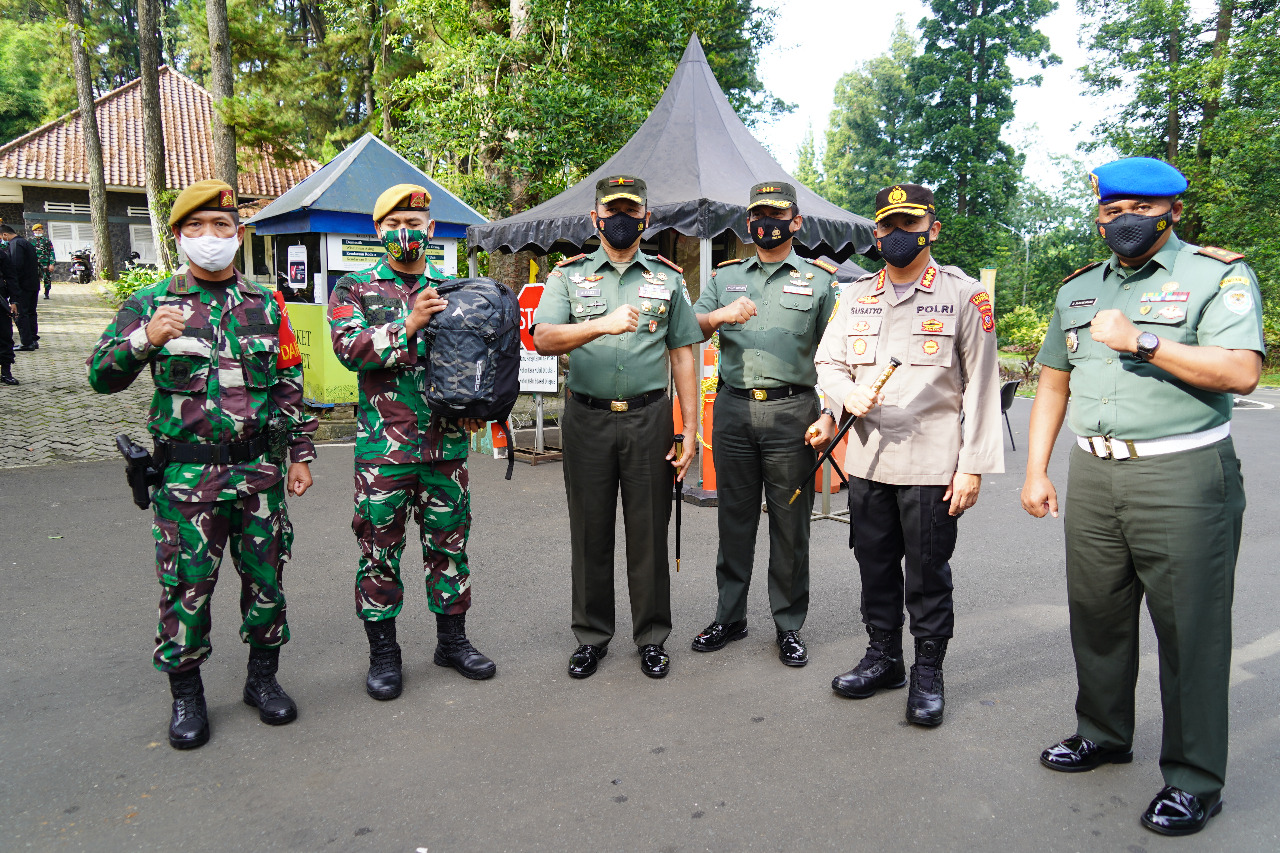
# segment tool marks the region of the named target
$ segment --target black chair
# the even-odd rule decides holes
[[[1012,449],[1016,452],[1016,446],[1008,416],[1008,411],[1014,399],[1021,380],[1011,380],[1003,383],[1000,390],[1001,400],[1001,409],[1008,431]]]

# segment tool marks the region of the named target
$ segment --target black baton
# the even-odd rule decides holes
[[[675,473],[673,495],[675,502],[675,550],[676,572],[680,571],[681,553],[681,506],[683,502],[683,485],[677,468]],[[683,446],[683,434],[674,438],[675,455],[677,464],[682,456]]]
[[[850,415],[845,421],[827,447],[819,457],[816,463],[792,495],[788,503],[793,503],[801,495],[806,483],[811,483],[822,465],[830,458],[836,447],[846,434],[852,425],[859,418]],[[871,386],[873,396],[878,393],[902,362],[896,358],[890,357],[888,365]]]

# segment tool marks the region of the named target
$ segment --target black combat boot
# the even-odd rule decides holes
[[[437,614],[437,627],[438,645],[434,654],[434,662],[440,666],[454,668],[467,678],[478,680],[491,678],[497,671],[494,662],[474,648],[465,635],[465,613],[452,615]]]
[[[10,364],[4,364],[0,366],[0,383],[13,386],[17,386],[21,383],[12,375]]]
[[[170,745],[176,749],[195,749],[209,742],[210,728],[201,677],[198,668],[184,672],[169,674],[171,693],[174,700],[168,734]]]
[[[832,686],[833,690],[849,698],[861,699],[870,697],[879,689],[902,688],[906,683],[906,673],[903,659],[901,627],[893,630],[887,630],[868,625],[866,629],[871,639],[866,654],[854,669],[833,679]]]
[[[370,664],[365,688],[371,697],[378,700],[390,700],[398,697],[402,690],[402,665],[401,650],[396,640],[396,627],[394,618],[377,621],[365,621],[364,625],[370,648]]]
[[[258,708],[261,721],[269,725],[284,725],[297,719],[297,706],[278,683],[275,676],[278,670],[280,649],[251,647],[247,670],[248,674],[244,687],[243,700],[246,704]]]
[[[916,660],[911,669],[911,682],[907,705],[906,718],[908,722],[924,726],[938,726],[943,720],[944,704],[944,691],[942,665],[948,643],[948,638],[915,638]]]

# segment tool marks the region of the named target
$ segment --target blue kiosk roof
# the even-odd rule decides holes
[[[488,222],[485,217],[433,180],[372,134],[367,133],[333,159],[271,203],[249,221],[260,235],[308,233],[372,234],[374,230],[371,213],[378,195],[387,187],[400,183],[413,183],[425,186],[431,194],[431,213],[436,222],[435,236],[465,238],[467,226]]]

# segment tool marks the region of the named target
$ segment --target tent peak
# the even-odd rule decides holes
[[[691,63],[700,63],[705,65],[709,65],[703,48],[696,32],[691,32],[690,37],[679,64]]]

